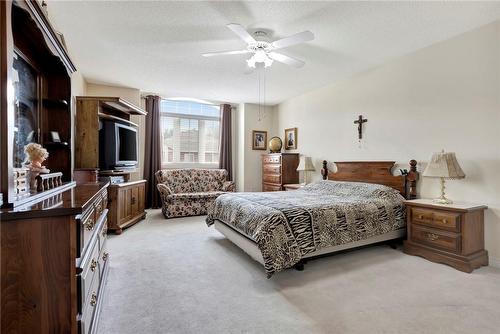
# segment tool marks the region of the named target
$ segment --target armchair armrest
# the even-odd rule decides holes
[[[229,192],[234,192],[235,190],[235,185],[234,181],[226,181],[223,183],[222,190],[222,191]]]
[[[167,200],[167,196],[173,194],[173,193],[169,187],[164,184],[160,183],[158,185],[157,183],[157,188],[160,193],[161,196],[164,202],[165,201]]]

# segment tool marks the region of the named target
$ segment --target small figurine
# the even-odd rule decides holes
[[[36,177],[40,174],[45,174],[51,171],[41,164],[47,159],[49,154],[46,149],[39,144],[35,143],[29,143],[24,147],[24,151],[26,154],[25,162],[30,172],[30,189],[36,189]]]

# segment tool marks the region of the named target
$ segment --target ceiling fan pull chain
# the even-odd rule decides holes
[[[266,67],[264,67],[263,70],[263,118],[266,118]]]
[[[258,113],[258,119],[259,123],[262,119],[261,116],[261,70],[262,69],[258,68],[258,100],[259,104]]]

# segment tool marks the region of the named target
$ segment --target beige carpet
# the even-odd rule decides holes
[[[141,334],[148,333],[371,333],[500,333],[500,270],[490,267],[480,269],[471,274],[462,273],[446,266],[429,262],[421,258],[409,256],[385,246],[372,247],[309,262],[303,272],[287,270],[268,280],[261,266],[255,262],[217,232],[204,224],[204,217],[164,220],[159,210],[148,212],[148,219],[127,230],[121,236],[111,236],[108,245],[111,256],[111,264],[100,321],[99,333]]]

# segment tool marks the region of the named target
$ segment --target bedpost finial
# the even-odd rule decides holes
[[[413,159],[412,160],[411,159],[409,163],[410,165],[410,170],[412,171],[416,171],[417,161]]]
[[[328,172],[327,161],[325,160],[324,159],[322,163],[323,167],[321,170],[321,172],[323,179],[323,180],[327,180],[328,176]]]

